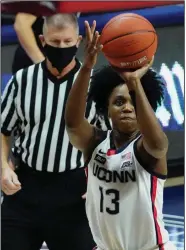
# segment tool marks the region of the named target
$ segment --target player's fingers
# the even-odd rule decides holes
[[[92,54],[98,53],[98,52],[102,50],[103,46],[99,44],[99,39],[100,37],[99,32],[96,31],[95,35],[94,36],[93,41],[89,49],[89,53]]]
[[[153,56],[150,62],[149,62],[141,68],[144,70],[148,70],[152,65],[154,61],[154,56]]]
[[[97,51],[99,52],[103,49],[103,45],[101,44],[97,46]]]
[[[151,62],[145,65],[140,69],[139,70],[142,74],[143,73],[148,71],[148,70],[151,66]],[[137,71],[138,71],[138,70],[137,70]]]
[[[154,60],[154,56],[153,55],[151,62],[150,60],[149,66],[150,68],[153,64]]]
[[[91,29],[89,25],[88,21],[83,22],[85,23],[86,39],[87,43],[90,43],[92,40]]]
[[[93,41],[94,46],[97,46],[99,42],[100,36],[98,31],[96,31],[94,36]]]
[[[94,20],[92,25],[91,28],[91,32],[93,38],[93,36],[95,31],[96,25],[96,21]]]
[[[98,52],[102,50],[103,48],[103,46],[100,42],[101,35],[100,37],[100,34],[96,42]]]

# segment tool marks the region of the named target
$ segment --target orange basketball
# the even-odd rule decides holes
[[[143,66],[150,61],[155,54],[157,49],[157,35],[155,30],[151,23],[145,18],[139,15],[131,13],[121,14],[113,18],[107,23],[103,29],[101,34],[100,41],[103,46],[103,52],[110,64],[116,67],[121,68],[129,68],[133,69],[135,68],[139,68]]]

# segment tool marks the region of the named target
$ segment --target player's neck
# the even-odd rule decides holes
[[[134,133],[129,134],[125,134],[113,129],[113,137],[114,143],[116,148],[120,148],[121,147],[126,143],[131,141],[134,140],[139,132],[139,130],[132,132]]]
[[[47,58],[46,63],[46,65],[51,74],[55,76],[55,77],[59,79],[63,77],[67,74],[74,68],[76,63],[75,59],[72,60],[70,64],[69,64],[63,69],[61,73],[59,73],[57,69],[53,67],[49,60]]]

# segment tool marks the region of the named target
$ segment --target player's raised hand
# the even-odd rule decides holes
[[[151,61],[147,64],[142,67],[141,68],[134,71],[128,71],[126,70],[122,72],[120,72],[120,76],[125,80],[128,82],[131,80],[136,79],[141,79],[147,72],[152,65],[154,60],[154,56]]]
[[[140,82],[140,80],[147,72],[152,65],[154,61],[154,56],[150,62],[139,69],[135,70],[125,69],[120,69],[113,67],[124,81],[125,81],[129,89],[130,90],[134,90],[139,82]]]
[[[127,70],[123,72],[120,73],[120,74],[122,77],[123,78],[127,81],[129,81],[133,79],[140,79],[146,74],[148,70],[152,65],[154,61],[154,57],[153,56],[152,60],[141,68],[136,70],[132,72],[127,72]]]
[[[88,21],[85,21],[86,36],[86,40],[85,51],[84,61],[83,65],[87,68],[88,68],[92,69],[96,63],[97,59],[97,56],[99,52],[103,47],[103,46],[99,44],[99,40],[100,36],[98,31],[95,31],[96,27],[96,22],[94,19],[92,26],[89,25]]]

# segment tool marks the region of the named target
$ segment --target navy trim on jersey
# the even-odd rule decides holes
[[[113,133],[113,129],[110,134],[110,149],[108,150],[115,150],[115,154],[119,154],[120,153],[127,148],[128,145],[139,136],[140,136],[140,132],[139,131],[133,140],[130,140],[127,142],[121,147],[117,149],[116,148],[114,144]]]
[[[136,140],[134,144],[134,152],[135,156],[139,163],[150,175],[155,176],[160,179],[164,179],[163,180],[167,179],[167,175],[160,174],[156,173],[152,170],[149,170],[149,166],[145,163],[144,162],[141,158],[137,149],[137,144],[138,140]]]

